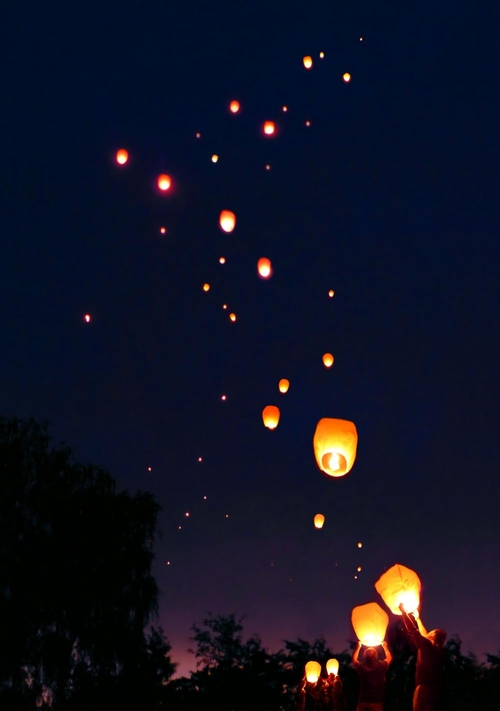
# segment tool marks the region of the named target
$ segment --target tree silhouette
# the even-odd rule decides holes
[[[168,656],[170,648],[161,630],[153,628],[147,638],[144,630],[157,611],[158,589],[151,572],[159,506],[150,493],[117,493],[112,476],[100,468],[77,463],[68,447],[51,448],[47,425],[25,420],[0,418],[0,630],[0,687],[13,704],[23,708],[48,704],[56,708],[77,708],[79,696],[88,705],[95,696],[115,695],[128,674],[141,668],[147,678],[148,660],[157,659],[159,648],[167,661],[161,671],[167,679],[175,670]],[[106,700],[106,708],[115,708]]]

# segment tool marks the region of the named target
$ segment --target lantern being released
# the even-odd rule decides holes
[[[228,210],[222,210],[220,214],[219,221],[221,229],[226,232],[232,232],[235,226],[236,221],[236,217],[234,213]]]
[[[323,527],[325,520],[325,516],[322,514],[317,513],[314,517],[314,526],[319,529]]]
[[[322,418],[317,425],[313,440],[313,445],[316,461],[320,470],[333,477],[342,477],[352,469],[355,461],[358,437],[354,423],[346,420],[330,418]]]
[[[305,666],[305,670],[306,680],[311,683],[315,683],[318,681],[321,671],[321,666],[318,662],[314,661],[309,661]]]
[[[338,673],[339,667],[339,663],[337,659],[333,658],[328,660],[326,666],[327,672],[328,674],[332,674],[336,676]]]
[[[289,381],[286,379],[281,379],[278,384],[279,390],[281,393],[285,393],[288,391],[289,387]]]
[[[280,417],[280,411],[278,407],[269,405],[263,409],[262,416],[264,424],[268,429],[275,429],[278,425]]]
[[[366,646],[378,646],[384,641],[389,621],[389,616],[376,602],[366,604],[355,607],[352,611],[351,620],[354,631],[359,641]]]
[[[399,606],[402,602],[406,612],[416,612],[420,603],[421,582],[417,574],[412,570],[400,564],[395,564],[381,576],[375,584],[375,588],[382,598],[387,606],[394,614],[401,615]]]

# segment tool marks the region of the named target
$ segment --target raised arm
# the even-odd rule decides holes
[[[407,631],[412,637],[419,631],[417,625],[413,619],[409,617],[409,616],[404,609],[403,603],[400,603],[399,608],[401,611],[404,624]]]
[[[359,653],[362,646],[361,642],[359,640],[358,643],[353,654],[352,659],[353,663],[357,663],[358,661]]]
[[[390,664],[393,658],[386,641],[383,641],[382,644],[385,654],[385,662],[386,660],[388,664]]]

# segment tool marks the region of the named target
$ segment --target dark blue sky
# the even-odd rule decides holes
[[[396,561],[417,570],[424,585],[422,615],[426,625],[462,635],[465,647],[478,653],[499,651],[500,629],[495,603],[500,583],[498,404],[499,231],[497,14],[476,13],[473,3],[421,3],[273,2],[221,2],[103,3],[98,12],[80,3],[15,3],[8,12],[3,99],[3,140],[1,413],[50,420],[55,441],[70,444],[79,459],[109,468],[121,488],[152,490],[163,508],[155,569],[162,592],[160,618],[184,672],[190,626],[206,612],[248,614],[245,628],[276,650],[284,638],[324,636],[336,650],[348,645],[351,607],[378,598],[372,583]],[[312,432],[322,416],[354,420],[359,434],[358,459],[346,479],[332,480],[318,472],[312,452]],[[281,406],[281,422],[274,433],[263,428],[260,412],[267,403]],[[218,230],[218,215],[223,208],[235,211],[238,225],[231,235]],[[267,283],[256,277],[256,261],[263,255],[272,259],[275,274]],[[159,172],[169,172],[175,184],[169,195],[159,195],[154,185]],[[266,140],[259,130],[264,119],[276,120],[280,135]],[[119,169],[112,158],[120,146],[129,149],[130,163]],[[315,531],[311,519],[319,510],[327,516],[324,530]],[[281,396],[276,385],[281,377],[290,378],[290,392]],[[329,372],[320,361],[325,350],[336,356]],[[239,318],[233,325],[221,307],[226,301]],[[231,116],[227,103],[236,97],[243,109]],[[306,53],[315,59],[311,72],[301,65]]]

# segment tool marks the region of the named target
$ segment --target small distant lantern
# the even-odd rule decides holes
[[[313,61],[311,56],[304,56],[303,59],[303,64],[306,69],[310,69],[313,65]]]
[[[168,191],[171,186],[171,177],[165,174],[161,174],[158,178],[158,186],[161,191]]]
[[[271,121],[265,121],[263,125],[263,131],[265,135],[270,136],[274,134],[275,132],[275,123]]]
[[[375,601],[367,604],[361,605],[353,608],[351,616],[351,620],[354,631],[358,639],[363,645],[372,647],[380,645],[384,641],[389,621],[389,616]]]
[[[341,419],[331,418],[323,418],[318,422],[313,439],[313,445],[316,461],[320,470],[333,477],[342,477],[352,469],[355,461],[358,437],[356,428],[353,422]]]
[[[233,322],[235,322],[237,318],[235,313],[230,313],[229,315],[229,319]]]
[[[281,393],[285,393],[288,391],[289,387],[289,380],[285,379],[281,379],[278,384],[279,390]]]
[[[306,680],[311,683],[316,683],[318,680],[321,673],[321,666],[318,662],[314,661],[309,661],[305,666]]]
[[[235,114],[236,113],[238,112],[240,108],[240,103],[236,100],[232,100],[234,101],[231,101],[229,106],[231,113]]]
[[[331,298],[333,298],[334,294],[334,290],[329,290],[328,295]]]
[[[339,663],[337,659],[333,658],[328,660],[326,666],[327,672],[329,675],[332,674],[336,676],[338,673],[339,667]]]
[[[402,615],[398,605],[402,602],[406,612],[413,612],[417,611],[420,603],[421,582],[417,574],[412,570],[400,564],[395,564],[381,576],[375,584],[375,588],[393,614]]]
[[[218,156],[217,154],[213,154],[211,158],[211,160],[214,164],[215,163],[218,161]]]
[[[220,214],[219,221],[220,226],[222,230],[229,233],[233,231],[236,223],[236,217],[234,213],[228,210],[222,210]]]
[[[263,409],[262,416],[265,427],[269,429],[275,429],[278,425],[280,417],[280,411],[278,407],[269,405]]]
[[[334,356],[330,353],[325,353],[322,358],[324,366],[329,369],[333,364],[334,360]]]
[[[351,78],[351,75],[347,72],[343,74],[343,79],[345,83],[346,83],[350,82]]]
[[[258,272],[261,278],[265,279],[269,278],[272,274],[272,268],[271,261],[267,258],[260,258],[257,264]]]
[[[116,154],[116,162],[120,165],[124,165],[128,160],[129,155],[127,150],[125,149],[119,149]]]
[[[315,528],[320,529],[323,527],[325,520],[325,516],[322,514],[317,513],[314,517],[314,524]]]

